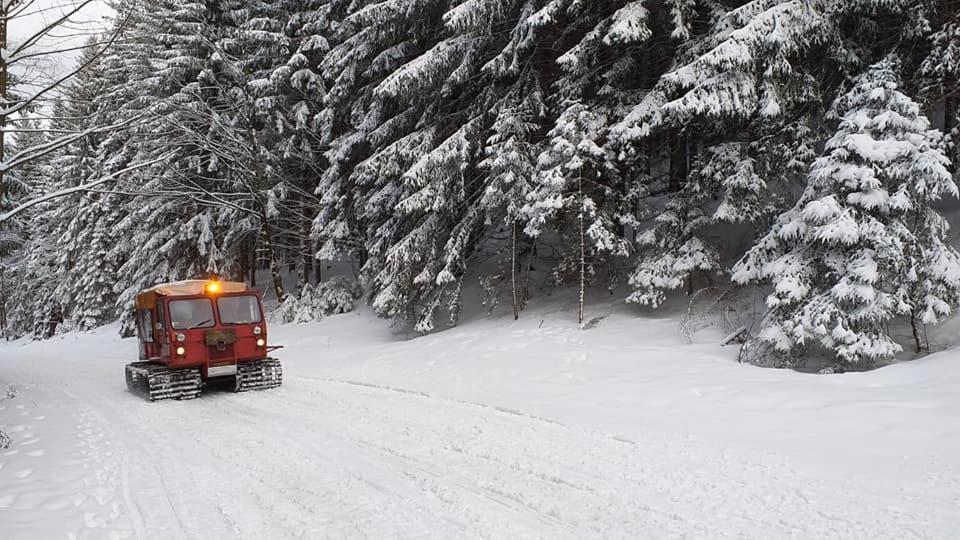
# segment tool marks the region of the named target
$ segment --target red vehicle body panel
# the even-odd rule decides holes
[[[140,344],[140,359],[166,365],[172,368],[200,368],[202,377],[206,380],[210,368],[231,366],[244,362],[267,359],[267,329],[260,292],[234,282],[232,287],[222,287],[218,284],[220,290],[229,292],[186,294],[194,289],[205,291],[211,281],[181,282],[175,285],[192,284],[196,287],[180,287],[172,291],[159,286],[138,295],[136,316],[138,337]],[[170,306],[171,302],[183,300],[206,300],[210,302],[214,316],[212,323],[201,328],[177,329],[173,327]],[[251,297],[255,299],[260,321],[251,323],[230,324],[222,322],[218,299],[230,297]],[[177,347],[183,347],[183,354],[177,354]],[[256,345],[258,338],[263,340],[263,346]],[[177,335],[182,334],[185,339],[178,342]],[[261,333],[255,333],[258,326]]]

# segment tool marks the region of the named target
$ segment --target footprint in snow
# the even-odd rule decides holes
[[[15,476],[20,479],[23,479],[28,477],[32,474],[33,470],[28,468],[29,469],[24,469],[19,471],[15,473]]]
[[[27,453],[26,455],[32,457],[40,457],[44,455],[46,450],[40,449],[39,450],[35,450]]]
[[[8,495],[0,495],[0,509],[4,508],[8,508],[14,505],[16,501],[16,496],[12,494]]]

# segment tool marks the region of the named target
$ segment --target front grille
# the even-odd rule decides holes
[[[223,345],[223,350],[219,350],[218,346],[208,346],[208,357],[211,362],[215,362],[225,360],[233,360],[235,356],[234,353],[234,347],[233,343],[228,345]]]

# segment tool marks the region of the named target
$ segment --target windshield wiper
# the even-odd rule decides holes
[[[205,326],[209,323],[213,322],[213,320],[212,319],[208,319],[195,325],[189,327],[184,330],[189,330]]]

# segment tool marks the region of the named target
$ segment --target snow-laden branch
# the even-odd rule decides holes
[[[137,163],[98,179],[90,182],[69,188],[58,190],[25,202],[5,213],[0,215],[0,224],[4,223],[20,213],[38,204],[80,192],[84,192],[89,191],[93,188],[117,179],[125,174],[166,160],[173,156],[173,151],[160,157],[144,162]]]
[[[98,126],[65,135],[37,145],[25,148],[0,163],[0,173],[13,170],[30,162],[35,161],[65,146],[81,139],[97,133],[104,133],[118,130],[126,127],[141,119],[143,115],[138,115],[120,122],[106,126]],[[5,132],[8,130],[0,130]]]
[[[79,132],[75,132],[23,149],[0,163],[0,173],[6,172],[41,158],[80,139],[94,134],[115,131],[126,127],[142,119],[142,115],[138,115],[126,120],[110,125],[93,127]],[[18,130],[0,130],[0,132],[15,132]]]

